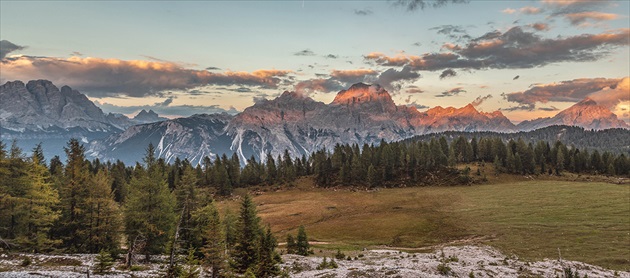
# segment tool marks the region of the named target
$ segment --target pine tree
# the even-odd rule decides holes
[[[233,268],[240,273],[244,273],[248,269],[256,266],[259,261],[259,243],[261,235],[260,219],[257,215],[256,209],[252,199],[248,194],[243,199],[241,206],[238,222],[237,235],[236,242],[232,256],[234,260]]]
[[[260,245],[259,257],[259,261],[257,266],[256,277],[263,278],[271,277],[275,277],[279,274],[280,270],[278,264],[280,261],[280,257],[275,250],[277,243],[275,238],[271,232],[270,228],[267,228],[265,234],[261,236]]]
[[[369,187],[373,188],[378,186],[380,182],[380,178],[378,173],[374,166],[372,165],[371,164],[368,168],[367,175],[367,180]]]
[[[104,250],[101,250],[95,259],[96,259],[95,270],[94,268],[95,273],[99,274],[103,274],[107,273],[110,268],[114,265],[114,261],[110,253]]]
[[[155,159],[153,146],[150,144],[146,151],[146,155],[144,159],[147,169],[145,170],[142,166],[138,165],[135,170],[130,184],[130,192],[125,205],[125,217],[128,246],[132,246],[136,238],[140,238],[144,239],[145,245],[143,252],[149,261],[150,255],[164,253],[170,235],[172,235],[177,216],[175,212],[175,199],[169,190],[165,174]]]
[[[225,256],[224,256],[226,248],[224,235],[222,228],[218,211],[212,202],[207,205],[197,210],[194,215],[194,219],[197,224],[195,228],[197,234],[201,236],[202,245],[201,250],[203,254],[203,263],[211,269],[211,277],[215,278],[220,276],[222,271],[225,267]]]
[[[292,234],[287,234],[286,245],[286,250],[287,254],[295,254],[296,252],[296,243],[294,238]]]
[[[28,173],[29,187],[24,198],[27,202],[21,203],[25,206],[22,209],[25,214],[23,220],[27,230],[17,238],[18,244],[36,253],[48,251],[52,250],[55,244],[60,242],[49,238],[49,231],[55,222],[60,216],[60,212],[55,209],[59,202],[59,197],[57,192],[48,181],[49,179],[49,172],[47,168],[39,159],[44,159],[42,154],[40,144],[33,153]]]
[[[296,246],[296,254],[303,256],[307,256],[310,252],[310,245],[308,241],[307,234],[306,234],[304,226],[300,226],[298,230]]]
[[[114,195],[111,188],[111,179],[105,170],[98,170],[97,174],[89,178],[88,185],[88,197],[86,201],[87,216],[85,225],[88,232],[85,244],[84,250],[94,253],[100,250],[115,250],[119,249],[122,223],[122,217],[119,205],[114,200]]]
[[[84,224],[89,222],[88,213],[91,211],[87,202],[90,197],[90,189],[89,185],[90,179],[90,173],[86,162],[84,146],[80,144],[77,139],[71,139],[65,149],[67,160],[64,172],[63,183],[60,189],[62,212],[59,228],[56,232],[63,240],[66,247],[75,252],[88,252],[86,245],[91,232],[90,227]]]
[[[198,209],[199,201],[197,186],[197,177],[194,170],[190,164],[185,164],[179,180],[176,183],[175,195],[177,200],[177,211],[181,212],[182,216],[182,220],[180,228],[180,234],[179,238],[183,243],[183,245],[188,247],[197,243],[191,232],[192,232],[195,224],[193,221],[193,213]]]

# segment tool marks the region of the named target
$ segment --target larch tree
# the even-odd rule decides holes
[[[137,164],[136,169],[130,182],[130,190],[124,210],[125,214],[126,232],[130,254],[141,250],[131,250],[137,240],[144,241],[144,247],[142,251],[148,261],[151,255],[164,253],[169,239],[172,234],[176,222],[177,214],[175,211],[175,199],[169,190],[165,172],[159,166],[154,155],[154,147],[150,144],[146,151],[144,161],[147,169]]]

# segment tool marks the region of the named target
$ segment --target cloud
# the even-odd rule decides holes
[[[187,117],[196,114],[200,114],[205,113],[209,114],[216,113],[226,113],[235,114],[239,112],[234,109],[229,109],[227,110],[216,105],[210,105],[206,106],[198,105],[170,105],[171,103],[164,105],[169,99],[162,102],[155,103],[151,105],[127,106],[120,106],[104,102],[95,101],[95,104],[101,108],[104,112],[119,113],[129,115],[135,115],[138,111],[145,110],[152,110],[163,117],[165,115]]]
[[[323,57],[330,59],[336,59],[340,57],[337,55],[331,54],[329,54]]]
[[[295,91],[306,95],[317,91],[326,93],[330,92],[339,91],[345,88],[343,83],[333,79],[327,79],[319,78],[317,79],[306,80],[298,82],[295,86]]]
[[[507,14],[513,14],[517,11],[516,10],[511,8],[507,8],[503,10],[500,12]]]
[[[156,103],[157,106],[166,107],[164,106],[169,106],[173,101],[174,97],[169,97],[166,99],[161,103]]]
[[[419,104],[415,101],[406,105],[409,107],[414,107],[419,110],[430,108],[431,107],[421,104]]]
[[[511,107],[505,108],[501,108],[498,110],[505,111],[532,111],[535,109],[535,105],[531,104],[527,104],[526,105],[522,105]]]
[[[587,11],[591,10],[600,6],[604,6],[609,5],[612,1],[604,0],[593,1],[581,0],[542,0],[542,2],[545,6],[551,10],[551,16],[554,16],[580,12]]]
[[[594,11],[589,11],[587,12],[582,12],[566,14],[563,16],[568,20],[569,20],[571,24],[575,26],[579,26],[589,21],[594,22],[598,22],[614,20],[620,17],[616,14],[598,12]]]
[[[404,53],[399,53],[394,56],[389,56],[379,52],[368,53],[364,58],[383,66],[396,66],[400,67],[408,65],[414,70],[425,70],[432,71],[450,69],[489,69],[528,68],[539,67],[553,63],[595,61],[608,55],[613,48],[629,45],[630,29],[620,29],[597,34],[585,34],[568,37],[544,38],[532,32],[525,31],[520,27],[514,27],[505,32],[493,31],[473,39],[462,45],[444,45],[450,52],[434,53],[427,53],[420,55],[408,55]]]
[[[543,111],[557,111],[561,109],[558,109],[558,108],[554,106],[549,106],[551,107],[541,107],[537,108],[538,110]]]
[[[546,31],[550,30],[550,29],[549,25],[545,23],[538,22],[533,24],[527,25],[534,29],[538,31]]]
[[[390,92],[394,92],[400,90],[403,84],[411,83],[419,79],[421,75],[411,69],[411,67],[406,66],[399,71],[395,69],[391,68],[381,73],[377,78],[376,82]]]
[[[428,29],[431,30],[436,30],[438,34],[444,35],[451,39],[456,41],[467,40],[471,38],[467,31],[463,26],[459,25],[441,25],[434,27]]]
[[[220,68],[211,66],[212,67],[206,67],[205,69],[210,71],[215,70],[222,70]]]
[[[322,92],[326,93],[339,91],[349,87],[353,84],[361,82],[366,83],[377,83],[390,92],[399,91],[403,84],[415,81],[422,76],[416,72],[412,71],[410,67],[404,67],[399,70],[391,68],[379,73],[380,72],[370,69],[338,70],[332,70],[326,79],[322,74],[317,75],[319,78],[301,81],[295,85],[295,91],[305,94],[316,92]]]
[[[458,95],[463,92],[467,92],[462,88],[464,87],[457,87],[443,92],[437,95],[434,96],[439,97],[449,97]]]
[[[373,11],[371,9],[367,9],[368,8],[364,9],[358,10],[356,8],[354,11],[355,15],[365,16],[373,14]]]
[[[21,46],[14,44],[7,40],[1,40],[0,43],[0,60],[5,58],[9,53],[19,50],[22,50],[26,48],[26,46]]]
[[[561,102],[577,102],[587,97],[591,98],[600,104],[610,108],[616,106],[619,102],[630,100],[630,77],[616,79],[598,78],[584,78],[548,84],[538,84],[525,91],[506,94],[505,96],[508,101],[525,105],[532,110],[535,108],[536,103]]]
[[[472,105],[476,107],[479,106],[488,99],[492,98],[493,96],[490,94],[489,94],[485,96],[479,96],[474,100],[471,103]]]
[[[295,56],[315,56],[315,53],[312,51],[308,49],[307,49],[294,53]]]
[[[420,94],[425,92],[425,91],[414,85],[411,85],[406,88],[405,92],[409,94]]]
[[[408,11],[423,10],[426,8],[437,8],[445,6],[448,4],[457,4],[468,3],[470,0],[395,0],[393,4],[396,6],[400,6],[404,7]]]
[[[457,75],[456,71],[455,71],[451,69],[446,69],[448,70],[444,70],[440,75],[439,78],[442,79],[449,77],[455,77]]]
[[[83,56],[83,53],[77,51],[73,51],[71,54],[71,56]]]
[[[528,6],[527,7],[523,7],[519,9],[520,12],[524,14],[532,15],[540,13],[544,11],[540,8]]]
[[[16,58],[7,58],[3,60],[1,65],[3,73],[0,81],[15,80],[47,79],[56,84],[68,85],[83,92],[92,97],[123,96],[139,97],[150,95],[159,95],[166,90],[185,90],[207,85],[216,85],[227,86],[231,85],[246,86],[276,89],[278,85],[292,71],[284,70],[266,69],[249,72],[238,72],[230,71],[219,73],[184,68],[179,64],[168,62],[92,58],[72,57],[68,58],[36,57],[23,56]]]
[[[419,46],[417,47],[422,46],[422,43],[420,42],[416,42],[411,45],[415,46]]]
[[[344,83],[356,83],[365,81],[367,77],[371,76],[375,76],[379,73],[374,70],[370,69],[358,69],[354,70],[332,70],[330,74],[331,78],[337,81]]]

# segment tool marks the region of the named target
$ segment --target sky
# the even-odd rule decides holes
[[[67,85],[85,94],[106,112],[121,113],[132,116],[142,109],[152,109],[163,116],[178,117],[201,113],[229,112],[236,113],[262,99],[272,99],[285,91],[296,91],[322,102],[330,103],[337,92],[357,82],[378,83],[389,91],[397,105],[414,106],[422,111],[435,106],[464,106],[471,103],[479,110],[488,112],[499,110],[515,123],[529,119],[552,116],[588,96],[609,108],[624,120],[629,121],[630,99],[630,1],[533,0],[529,1],[425,0],[360,1],[18,1],[2,1],[0,7],[0,83],[16,80],[48,79],[59,87]]]

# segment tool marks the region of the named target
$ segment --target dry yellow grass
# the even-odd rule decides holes
[[[591,182],[547,181],[525,181],[521,177],[505,183],[490,180],[491,184],[468,186],[383,189],[376,191],[360,191],[324,189],[315,188],[311,179],[300,179],[296,188],[273,192],[267,192],[254,198],[260,215],[283,242],[287,232],[296,233],[297,227],[304,225],[311,239],[331,243],[320,247],[329,248],[353,249],[386,245],[409,248],[433,247],[441,244],[480,243],[492,245],[509,254],[514,254],[525,259],[557,258],[559,247],[565,259],[577,260],[621,270],[630,270],[630,186]],[[234,213],[238,210],[238,201],[223,201],[221,207],[230,207]]]

